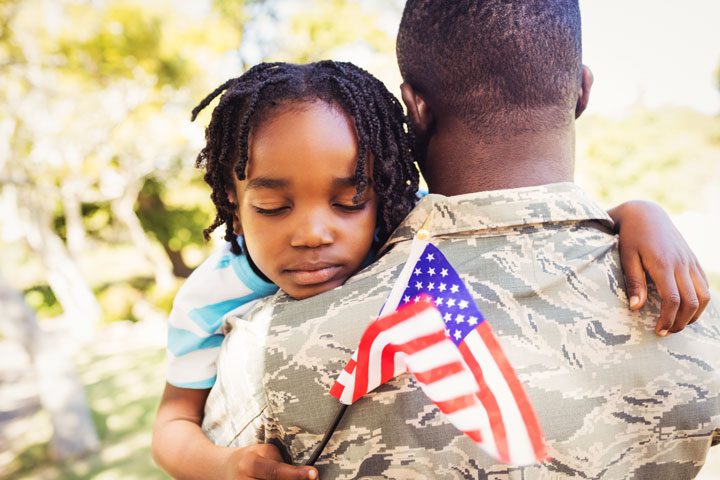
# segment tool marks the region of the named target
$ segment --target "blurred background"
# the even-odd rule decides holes
[[[394,57],[394,40],[403,0],[157,0],[0,0],[0,361],[0,478],[165,478],[149,458],[150,429],[163,383],[165,319],[178,286],[214,247],[201,237],[213,214],[208,190],[195,166],[210,108],[191,124],[189,110],[213,88],[262,60],[304,61],[329,58],[352,61],[373,72],[396,93],[401,80]],[[657,201],[669,211],[704,265],[714,291],[720,290],[720,255],[716,249],[720,225],[720,3],[712,0],[678,2],[583,0],[584,60],[596,73],[591,106],[578,125],[577,180],[607,207],[637,197]],[[715,452],[700,478],[720,478],[720,452]]]

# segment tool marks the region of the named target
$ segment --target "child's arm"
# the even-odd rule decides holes
[[[639,309],[646,303],[647,295],[646,274],[650,276],[657,288],[662,300],[660,316],[656,325],[657,334],[663,336],[670,332],[679,332],[686,326],[699,318],[710,300],[710,291],[707,279],[695,256],[664,210],[654,203],[642,201],[630,201],[622,204],[608,211],[615,224],[615,230],[619,235],[619,248],[622,266],[625,277],[626,289],[632,311]]]
[[[166,384],[153,430],[152,449],[153,457],[160,467],[174,478],[183,479],[243,479],[247,478],[262,479],[318,479],[317,471],[311,467],[294,466],[283,463],[277,448],[271,445],[255,445],[243,448],[233,448],[214,445],[204,434],[201,429],[204,405],[210,389],[185,389]]]

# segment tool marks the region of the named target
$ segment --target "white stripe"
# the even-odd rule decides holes
[[[345,384],[339,400],[342,403],[346,405],[350,405],[352,404],[354,389],[354,379],[355,375],[353,373],[348,380],[348,383]]]
[[[174,356],[168,350],[168,366],[166,377],[169,383],[174,384],[189,384],[209,379],[215,376],[217,371],[216,362],[220,349],[219,347],[196,350],[180,356]]]
[[[371,391],[376,388],[381,384],[382,376],[382,353],[386,346],[391,344],[394,345],[402,344],[420,337],[434,333],[443,328],[441,319],[438,312],[435,308],[429,308],[380,333],[371,344],[368,361],[368,367],[367,392]]]
[[[387,335],[390,339],[392,343],[396,345],[406,343],[417,338],[435,333],[444,331],[444,324],[437,309],[433,307],[430,307],[382,332],[378,337],[382,335]]]
[[[394,312],[397,308],[401,300],[403,294],[407,287],[410,278],[419,259],[428,243],[428,241],[420,240],[415,237],[412,242],[408,256],[403,268],[400,273],[388,297],[379,314],[380,317],[385,314]]]
[[[479,430],[483,427],[481,420],[484,410],[479,401],[476,404],[448,414],[444,414],[449,421],[460,430],[464,432],[467,431]]]
[[[430,384],[423,384],[423,389],[431,400],[440,402],[450,400],[459,396],[473,394],[478,391],[477,384],[469,371],[461,371],[461,372],[448,376]]]
[[[343,369],[338,376],[336,380],[336,382],[344,386],[348,385],[352,377],[352,375]]]
[[[444,341],[437,343],[408,356],[406,362],[411,371],[418,372],[424,372],[447,364],[453,361],[461,361],[462,358],[456,346],[448,339]]]
[[[479,445],[493,458],[498,458],[499,454],[490,425],[489,418],[485,408],[481,406],[478,419],[480,426],[479,430],[482,436],[482,440]]]
[[[511,463],[515,465],[527,465],[536,463],[535,456],[524,421],[510,389],[487,347],[476,330],[466,336],[465,343],[476,358],[482,370],[486,382],[493,393],[500,409],[507,437],[508,449]]]

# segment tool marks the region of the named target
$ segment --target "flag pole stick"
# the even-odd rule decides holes
[[[310,457],[304,465],[313,466],[319,457],[322,453],[325,447],[329,441],[332,435],[335,431],[343,416],[348,406],[349,405],[342,405],[341,409],[340,409],[332,423],[330,427],[326,432],[321,442],[318,446],[313,452]]]

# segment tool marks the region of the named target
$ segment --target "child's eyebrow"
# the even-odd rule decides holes
[[[289,181],[285,179],[281,179],[264,177],[256,177],[248,182],[246,189],[278,189],[285,188],[289,185]]]
[[[333,187],[353,187],[357,185],[359,180],[354,176],[347,177],[335,177],[332,181]],[[367,179],[370,184],[372,179]]]

